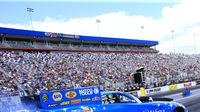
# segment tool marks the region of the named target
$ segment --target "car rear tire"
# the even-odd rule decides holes
[[[182,107],[178,107],[174,109],[174,112],[184,112],[184,109]]]

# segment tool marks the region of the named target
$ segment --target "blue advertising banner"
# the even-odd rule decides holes
[[[79,35],[75,35],[67,34],[60,33],[48,32],[43,33],[46,35],[44,36],[50,37],[61,38],[66,39],[64,38],[69,39],[79,39]]]
[[[100,88],[98,87],[89,87],[85,88],[79,88],[71,90],[62,90],[47,92],[41,92],[39,96],[40,98],[40,104],[43,109],[55,109],[68,107],[73,106],[85,105],[96,104],[102,104]]]
[[[158,41],[143,40],[131,39],[119,38],[103,37],[88,36],[78,35],[67,34],[51,32],[44,32],[40,31],[26,30],[20,29],[8,28],[0,27],[0,34],[18,35],[31,36],[41,38],[46,37],[57,38],[70,40],[68,39],[76,40],[85,41],[89,41],[106,42],[118,42],[127,43],[142,44],[153,45],[151,46],[156,45],[160,44],[158,42]]]

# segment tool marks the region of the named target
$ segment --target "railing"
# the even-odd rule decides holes
[[[62,49],[55,49],[41,48],[12,48],[4,47],[0,47],[0,50],[4,50],[19,51],[57,51],[72,52],[109,52],[124,53],[157,53],[160,51],[154,50],[76,50]]]

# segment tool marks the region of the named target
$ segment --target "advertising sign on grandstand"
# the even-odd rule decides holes
[[[157,88],[147,89],[146,92],[147,94],[160,92],[161,90],[160,86],[159,88]]]
[[[170,85],[169,88],[170,92],[172,90],[177,90],[178,88],[177,89],[177,84],[172,84],[174,85]]]
[[[70,38],[79,39],[79,35],[73,35],[67,34],[63,34],[62,37],[66,38]]]
[[[90,87],[86,88],[80,88],[72,90],[61,90],[48,92],[44,92],[40,93],[39,98],[40,96],[40,104],[42,108],[47,109],[54,109],[66,107],[73,106],[81,105],[96,104],[100,104],[102,103],[101,98],[100,88],[98,87]]]
[[[79,36],[77,35],[64,34],[60,33],[48,32],[43,33],[46,35],[44,36],[51,37],[55,37],[56,38],[57,37],[66,38],[79,39]]]
[[[190,82],[186,83],[183,83],[184,88],[188,87],[192,87],[192,83]]]
[[[198,80],[196,81],[197,85],[200,85],[200,80]]]

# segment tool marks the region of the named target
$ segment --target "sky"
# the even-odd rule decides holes
[[[0,0],[0,27],[4,27],[13,28],[42,31],[55,32],[68,34],[72,34],[94,36],[110,37],[119,38],[135,39],[148,40],[152,40],[159,41],[159,45],[155,48],[162,53],[182,53],[193,54],[200,53],[200,15],[198,11],[200,10],[200,0]],[[27,8],[32,8],[34,12],[27,12]],[[32,25],[30,24],[32,19]]]

